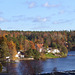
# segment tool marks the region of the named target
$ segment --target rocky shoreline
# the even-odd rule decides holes
[[[75,75],[75,70],[71,70],[73,71],[69,71],[59,72],[55,72],[49,73],[37,74],[38,75]]]
[[[35,75],[75,75],[75,70],[71,70],[73,71],[69,71],[59,72],[54,72],[48,73],[44,73],[40,74],[42,73],[36,74],[32,74]],[[0,73],[0,75],[11,75],[8,73]]]

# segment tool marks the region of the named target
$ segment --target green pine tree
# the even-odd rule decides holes
[[[5,59],[7,55],[8,57],[9,55],[9,51],[6,41],[6,39],[2,37],[2,39],[0,39],[1,40],[0,45],[0,54],[1,58]]]

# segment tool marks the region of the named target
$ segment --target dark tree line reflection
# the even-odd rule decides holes
[[[33,61],[20,61],[17,65],[16,71],[20,74],[17,75],[31,75],[41,73],[43,71],[42,68],[43,70],[42,65],[42,61],[35,60]],[[35,63],[34,64],[34,62],[35,62]]]
[[[8,67],[9,73],[11,75],[35,75],[43,72],[43,61],[39,60],[40,61],[36,60],[32,60],[34,61],[21,61],[17,63],[8,63]],[[57,72],[57,67],[55,67],[52,69],[52,73]],[[50,66],[49,65],[49,67],[50,67]]]

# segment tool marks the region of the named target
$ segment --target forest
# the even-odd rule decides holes
[[[18,51],[22,50],[26,58],[27,57],[33,56],[35,58],[39,58],[40,56],[40,55],[44,57],[44,53],[46,52],[39,53],[41,52],[37,51],[35,46],[37,45],[35,44],[43,44],[43,47],[45,50],[50,47],[50,48],[55,49],[59,49],[62,54],[68,53],[68,51],[73,50],[75,49],[75,31],[10,31],[0,30],[0,59],[3,58],[1,59],[5,59],[6,56],[10,56],[11,59],[15,60],[15,55],[16,55]]]

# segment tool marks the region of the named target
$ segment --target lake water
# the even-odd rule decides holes
[[[13,64],[9,63],[8,65],[9,73],[12,75],[31,75],[39,73],[49,73],[53,71],[64,71],[71,70],[75,70],[75,56],[68,56],[64,58],[47,59],[48,60],[35,60],[25,61],[21,61],[17,63],[11,63]],[[70,54],[75,55],[75,51],[72,51],[67,54]]]

